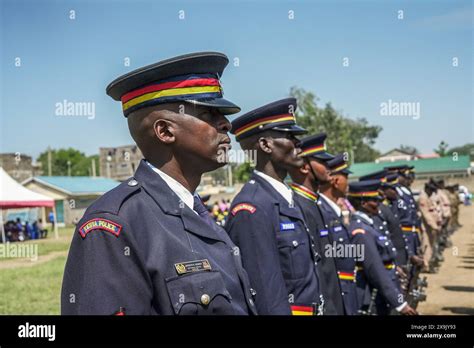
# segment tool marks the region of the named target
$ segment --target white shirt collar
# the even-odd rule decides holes
[[[335,212],[336,213],[338,217],[340,217],[342,213],[341,208],[334,202],[326,196],[320,192],[318,193],[321,197],[325,198],[324,199]]]
[[[180,183],[173,178],[162,171],[158,169],[148,162],[146,162],[150,167],[155,172],[161,177],[170,188],[179,198],[184,204],[194,211],[194,197],[192,193],[188,190]]]
[[[293,194],[291,189],[285,184],[284,183],[277,180],[264,173],[257,170],[254,170],[254,172],[265,180],[287,201],[289,205],[293,205]]]
[[[403,196],[404,194],[400,187],[398,186],[396,186],[396,190],[399,195],[399,196]]]
[[[409,189],[403,186],[401,186],[401,190],[408,195],[411,195],[411,193]]]

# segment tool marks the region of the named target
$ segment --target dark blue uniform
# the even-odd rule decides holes
[[[355,259],[352,257],[336,257],[335,260],[341,289],[345,312],[348,315],[354,315],[358,314],[359,305],[357,295],[357,290],[355,281],[356,263]],[[342,220],[342,217],[339,217],[331,206],[322,198],[318,198],[318,204],[323,214],[324,218],[327,223],[327,228],[329,231],[329,237],[334,244],[336,252],[340,247],[343,251],[351,244],[350,235]]]
[[[419,236],[421,232],[421,221],[418,215],[416,204],[410,192],[405,187],[398,185],[395,187],[399,197],[396,204],[398,211],[398,215],[401,227],[406,236],[409,256],[418,254],[418,249],[421,244]]]
[[[232,240],[240,249],[244,267],[248,272],[252,287],[256,289],[255,302],[259,314],[269,314],[286,315],[311,309],[315,312],[320,301],[319,281],[316,265],[319,257],[309,233],[300,210],[297,206],[291,206],[265,179],[254,173],[249,181],[235,198],[232,204],[226,228]]]
[[[351,216],[349,228],[351,235],[351,242],[364,246],[364,260],[358,263],[357,279],[356,279],[358,291],[359,303],[364,311],[370,305],[371,293],[374,288],[378,289],[375,305],[379,314],[388,314],[391,308],[395,308],[399,306],[404,302],[395,268],[395,254],[390,240],[386,235],[381,233],[374,228],[373,221],[364,214],[357,212]]]
[[[390,200],[385,200],[383,204],[382,202],[379,207],[380,210],[379,213],[381,219],[387,222],[387,226],[389,233],[391,239],[397,252],[396,259],[396,263],[401,266],[408,264],[408,248],[407,244],[408,242],[407,236],[403,233],[398,216],[398,208],[396,208],[396,201],[394,205]]]
[[[314,199],[300,194],[297,189],[293,189],[295,193],[294,198],[296,203],[301,209],[304,219],[313,237],[316,247],[317,252],[321,257],[320,263],[318,264],[321,283],[320,285],[322,294],[323,294],[325,303],[325,315],[344,315],[343,292],[339,283],[338,274],[335,259],[333,255],[326,257],[325,252],[328,247],[332,249],[332,239],[330,239],[330,234],[327,223],[325,222],[321,211],[316,203],[319,198],[316,193],[310,192]],[[296,184],[291,184],[292,189],[297,187]],[[306,187],[301,189],[309,190]]]
[[[222,228],[209,224],[182,202],[157,173],[142,161],[133,178],[126,181],[100,198],[91,205],[78,225],[72,241],[64,276],[61,299],[61,310],[63,314],[97,314],[110,315],[118,313],[146,315],[155,314],[172,315],[195,314],[234,314],[243,315],[256,313],[247,274],[243,268],[238,250]]]

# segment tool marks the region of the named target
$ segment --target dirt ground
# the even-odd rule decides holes
[[[418,311],[423,315],[474,315],[474,206],[461,206],[459,222],[464,226],[454,233],[451,238],[453,246],[445,250],[444,255],[445,261],[442,263],[438,273],[434,274],[423,274],[428,279],[427,300],[419,304]]]

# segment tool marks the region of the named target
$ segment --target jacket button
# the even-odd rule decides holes
[[[295,239],[292,243],[294,247],[297,247],[298,245],[298,243]]]
[[[138,185],[138,183],[135,179],[131,179],[128,183],[129,184],[127,185],[132,187]]]
[[[201,297],[201,303],[204,305],[208,305],[210,301],[210,296],[207,294],[203,294]]]

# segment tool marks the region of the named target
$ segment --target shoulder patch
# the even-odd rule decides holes
[[[365,230],[360,228],[353,230],[351,234],[353,235],[360,234],[365,234]]]
[[[89,220],[82,225],[78,230],[82,238],[84,239],[88,233],[94,230],[101,230],[109,232],[118,237],[122,229],[122,225],[112,221],[106,219],[98,218],[93,219]]]
[[[231,210],[232,215],[235,216],[239,211],[244,210],[249,212],[252,214],[256,211],[256,207],[248,203],[241,203],[237,205]]]

